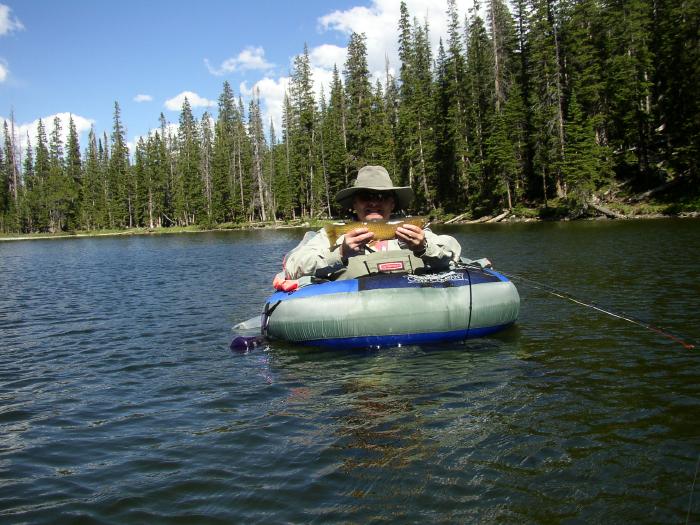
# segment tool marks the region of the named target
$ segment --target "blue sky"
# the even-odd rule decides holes
[[[111,131],[114,100],[119,102],[130,143],[157,127],[161,111],[171,123],[177,123],[183,97],[187,95],[198,117],[206,110],[216,116],[216,101],[226,79],[247,105],[254,88],[259,89],[264,117],[279,126],[281,104],[292,61],[307,42],[310,52],[316,91],[328,86],[333,63],[342,71],[347,41],[352,31],[367,33],[369,67],[372,73],[382,78],[386,56],[392,68],[398,68],[396,49],[399,0],[353,0],[281,2],[266,0],[251,2],[216,0],[195,2],[149,0],[110,2],[79,0],[0,0],[0,120],[14,112],[15,128],[19,141],[24,144],[27,130],[33,142],[37,121],[40,117],[49,130],[57,113],[64,120],[72,113],[81,134],[83,149],[87,131],[92,124],[98,134]],[[446,29],[446,0],[407,0],[410,15],[429,22],[434,47]],[[457,0],[460,17],[465,17],[472,0]]]

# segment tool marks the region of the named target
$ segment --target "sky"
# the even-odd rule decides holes
[[[175,126],[186,95],[198,119],[207,110],[216,118],[216,104],[224,82],[229,81],[236,95],[242,97],[246,108],[254,90],[258,88],[266,126],[271,120],[280,130],[282,102],[294,59],[308,45],[315,91],[328,90],[334,63],[342,74],[350,33],[366,33],[370,73],[383,81],[387,57],[391,70],[398,70],[397,39],[400,0],[303,0],[296,2],[277,1],[201,0],[195,3],[178,0],[121,0],[117,3],[91,0],[0,0],[0,120],[14,116],[16,138],[23,147],[28,133],[33,146],[39,118],[50,133],[55,115],[61,119],[64,137],[67,132],[69,115],[73,116],[84,150],[88,131],[92,125],[98,135],[111,134],[115,100],[119,103],[131,151],[136,141],[158,127],[160,112]],[[446,39],[446,0],[405,0],[411,16],[429,23],[434,54],[440,38]],[[461,21],[467,14],[473,0],[456,0]]]

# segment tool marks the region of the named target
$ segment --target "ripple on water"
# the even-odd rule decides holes
[[[228,352],[231,325],[257,314],[282,253],[295,245],[299,232],[239,232],[192,236],[74,240],[2,245],[0,268],[13,276],[0,285],[0,520],[19,522],[233,522],[346,523],[369,522],[553,523],[684,522],[700,444],[696,427],[700,418],[698,357],[667,338],[519,285],[523,308],[518,325],[500,336],[454,344],[361,351],[324,351],[274,342],[243,355]],[[674,258],[662,275],[658,250],[700,255],[696,231],[662,221],[637,232],[634,225],[547,225],[451,229],[465,246],[477,246],[503,266],[578,295],[659,323],[697,339],[698,271]],[[690,521],[700,514],[696,497]]]

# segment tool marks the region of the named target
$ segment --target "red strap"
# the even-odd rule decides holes
[[[282,290],[286,292],[295,291],[298,287],[298,281],[294,280],[285,280],[282,284]]]
[[[273,286],[276,290],[281,291],[289,292],[298,289],[298,281],[296,280],[285,279],[283,273],[278,273],[273,280]]]

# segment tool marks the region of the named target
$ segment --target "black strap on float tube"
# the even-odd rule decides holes
[[[473,291],[471,275],[470,271],[468,266],[465,266],[464,270],[467,276],[469,283],[469,316],[467,328],[468,332],[471,328],[471,320],[473,309]]]
[[[596,305],[591,302],[587,302],[577,298],[569,293],[555,288],[545,284],[523,276],[504,272],[499,270],[501,274],[512,279],[516,279],[535,288],[555,296],[595,310],[608,315],[631,323],[662,335],[682,345],[685,349],[690,350],[696,348],[696,344],[687,341],[678,336],[671,333],[664,329],[642,320],[627,314],[614,312]]]
[[[269,318],[276,308],[280,305],[282,301],[278,300],[275,304],[271,306],[270,303],[266,302],[264,308],[262,317],[261,328],[261,334],[266,336],[267,331],[267,327],[269,323]]]
[[[464,262],[465,261],[460,261],[455,264],[453,268],[456,270],[462,270],[466,274],[468,282],[469,290],[469,310],[467,322],[467,331],[471,330],[471,320],[473,309],[473,295],[472,282],[470,270],[483,270],[483,267],[477,264]]]

